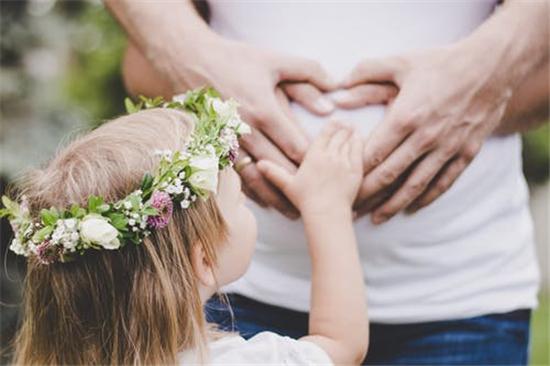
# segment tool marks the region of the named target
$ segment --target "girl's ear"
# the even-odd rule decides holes
[[[212,266],[208,261],[204,250],[201,245],[194,245],[191,251],[191,259],[194,270],[197,277],[199,281],[202,286],[208,289],[216,289],[216,283],[214,273]]]

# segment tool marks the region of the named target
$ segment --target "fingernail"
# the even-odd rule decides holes
[[[352,83],[352,75],[350,74],[351,75],[347,75],[342,81],[342,85],[345,87],[347,87],[351,85]]]
[[[334,101],[338,103],[345,103],[349,101],[351,97],[351,93],[349,91],[345,91],[341,90],[343,91],[338,91],[332,94],[331,96]]]
[[[286,211],[285,214],[286,217],[292,220],[297,220],[300,216],[299,214],[293,211]]]
[[[410,206],[405,210],[405,212],[407,215],[411,215],[413,214],[420,208],[418,204],[414,204]]]
[[[315,101],[314,105],[317,110],[321,113],[329,113],[333,111],[335,107],[333,103],[329,100],[327,98],[321,97]]]
[[[383,215],[376,215],[372,217],[372,220],[373,224],[378,225],[379,225],[387,221],[388,219],[388,217]]]

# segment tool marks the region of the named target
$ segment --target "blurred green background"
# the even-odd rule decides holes
[[[69,133],[88,128],[122,113],[125,94],[120,74],[121,55],[125,45],[125,36],[99,1],[22,0],[18,1],[1,1],[0,74],[0,99],[1,189],[25,169],[39,164],[52,155],[58,145],[64,141]],[[533,193],[532,207],[537,228],[539,258],[548,258],[547,210],[549,163],[549,129],[547,125],[524,135],[524,169]],[[1,345],[6,345],[16,325],[17,304],[19,300],[18,285],[25,264],[9,255],[7,272],[2,269]],[[536,365],[549,365],[549,339],[548,263],[547,259],[541,262],[545,279],[540,297],[541,303],[533,318],[531,364]],[[3,254],[11,234],[4,221],[0,233]]]

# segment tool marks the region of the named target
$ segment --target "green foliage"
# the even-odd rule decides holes
[[[550,128],[548,123],[547,123],[537,129],[528,132],[523,135],[523,170],[529,182],[534,183],[542,183],[548,180],[549,175],[550,157]]]
[[[1,200],[4,207],[4,208],[0,209],[0,217],[7,217],[10,219],[19,216],[20,211],[19,204],[13,201],[6,196],[2,196]]]
[[[124,214],[118,213],[112,213],[108,215],[108,216],[113,226],[120,231],[128,231],[127,227],[128,223],[128,221],[125,216]]]
[[[534,366],[537,365],[550,365],[550,351],[549,347],[550,343],[550,294],[547,289],[539,295],[539,306],[533,313],[531,331],[531,351],[530,364]]]
[[[75,56],[66,73],[65,91],[70,101],[78,105],[91,114],[92,118],[96,122],[111,118],[124,112],[122,107],[125,93],[121,75],[121,65],[123,52],[126,42],[124,34],[112,17],[104,7],[90,4],[86,6],[78,16],[76,20],[83,27],[87,27],[98,40],[96,45],[92,48],[83,50],[75,49]]]
[[[59,213],[53,208],[49,209],[42,209],[40,213],[42,222],[46,225],[49,226],[54,226],[57,221],[60,217],[59,218]]]
[[[173,205],[178,203],[181,208],[186,208],[199,197],[206,198],[210,192],[216,192],[219,171],[232,162],[227,156],[236,156],[240,134],[250,132],[249,126],[242,122],[236,108],[236,103],[232,101],[223,102],[212,89],[204,88],[191,91],[173,101],[165,101],[160,97],[152,99],[141,97],[136,104],[127,98],[125,105],[129,110],[138,111],[143,108],[174,108],[191,114],[196,123],[191,139],[182,151],[163,150],[151,153],[158,154],[162,157],[154,174],[144,174],[140,188],[115,203],[106,203],[103,197],[93,195],[89,196],[85,208],[73,203],[68,209],[54,208],[40,210],[40,221],[35,221],[30,217],[25,200],[20,205],[6,197],[1,198],[5,207],[0,216],[8,216],[16,231],[16,236],[10,247],[16,253],[28,256],[34,253],[46,264],[52,261],[70,259],[75,252],[82,254],[89,248],[98,249],[102,247],[112,250],[125,245],[126,241],[138,244],[150,233],[150,229],[162,228],[155,224],[148,225],[149,216],[164,216],[162,210],[169,206],[169,216]],[[52,257],[42,257],[49,249],[53,250]],[[93,239],[88,236],[96,230],[100,233]],[[40,246],[40,250],[36,253],[32,250],[36,246]],[[105,235],[112,238],[105,243]],[[166,200],[170,203],[159,203]],[[82,237],[84,231],[88,232]]]

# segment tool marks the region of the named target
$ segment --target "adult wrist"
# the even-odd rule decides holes
[[[208,53],[215,49],[219,48],[223,38],[218,35],[206,26],[199,25],[181,32],[170,32],[170,36],[164,37],[157,37],[163,41],[161,42],[148,43],[143,51],[149,61],[164,78],[172,84],[174,92],[178,92],[182,85],[186,85],[190,88],[200,86],[193,84],[192,78],[186,76],[190,74],[199,74],[198,70],[202,70],[201,65],[208,60]]]
[[[455,46],[455,56],[468,60],[469,67],[474,70],[478,70],[479,76],[496,82],[495,87],[515,89],[534,70],[548,57],[545,36],[540,34],[540,15],[535,7],[517,8],[525,5],[516,2],[503,5],[503,9],[498,10],[490,19],[471,35],[458,42]],[[486,55],[490,49],[491,56]],[[488,79],[487,75],[492,75]]]

